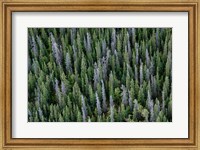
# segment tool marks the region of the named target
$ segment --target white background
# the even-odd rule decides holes
[[[15,138],[188,138],[188,13],[184,12],[124,12],[58,12],[45,12],[47,13],[39,12],[14,12],[12,15],[12,137]],[[120,123],[72,123],[68,122],[62,123],[43,123],[45,122],[37,123],[28,123],[27,116],[27,82],[28,78],[27,73],[27,27],[172,27],[173,29],[172,35],[173,39],[172,62],[172,74],[173,82],[172,80],[173,121],[170,123],[160,123],[156,122],[152,123],[132,123],[128,122]]]

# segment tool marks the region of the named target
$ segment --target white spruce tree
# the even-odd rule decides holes
[[[114,51],[116,48],[116,33],[115,28],[112,28],[112,32],[111,43],[111,48],[113,54],[114,52]]]
[[[140,87],[143,83],[143,64],[140,60]]]
[[[52,44],[52,49],[53,55],[55,59],[57,64],[60,66],[62,62],[62,48],[57,44],[55,39],[52,33],[50,33],[51,40]]]
[[[102,86],[102,92],[103,106],[103,111],[104,113],[107,112],[107,106],[106,99],[106,95],[105,88],[103,80],[101,80]]]
[[[84,97],[82,96],[84,95],[81,95],[82,107],[82,117],[84,122],[88,121],[87,120],[87,110]]]
[[[138,103],[137,99],[134,99],[134,110],[137,111],[138,109]]]
[[[67,90],[64,82],[62,80],[61,83],[61,91],[63,95],[66,95]]]
[[[103,57],[102,60],[102,67],[103,79],[106,80],[107,78],[107,71],[108,65],[107,61],[105,57]]]
[[[150,72],[148,68],[146,70],[146,81],[149,81],[150,79]]]
[[[40,120],[42,120],[43,116],[43,113],[41,108],[39,106],[38,112]]]
[[[32,36],[32,49],[33,53],[37,58],[38,54],[38,49],[34,36]]]
[[[162,92],[162,110],[164,113],[165,109],[165,94],[163,90]]]
[[[156,46],[158,49],[159,45],[159,28],[156,28]]]
[[[87,50],[86,48],[87,52],[91,52],[91,37],[89,33],[87,33]]]
[[[59,104],[61,104],[61,92],[59,87],[59,83],[57,79],[55,79],[54,87],[55,91],[55,94],[57,98]]]
[[[170,50],[168,53],[166,65],[165,64],[166,67],[165,68],[166,72],[166,76],[171,77],[171,73],[172,61],[172,55]]]
[[[132,44],[134,47],[135,43],[135,28],[132,28]]]
[[[127,34],[127,41],[128,39],[127,44],[127,49],[128,53],[129,61],[130,62],[132,58],[132,53],[130,41],[130,37],[128,31]]]
[[[66,71],[72,73],[72,67],[70,55],[69,53],[66,53]]]
[[[100,78],[100,74],[99,69],[97,65],[97,63],[95,63],[94,66],[94,79],[93,77],[94,83],[94,89],[96,90],[97,89],[97,85],[99,82]]]
[[[132,100],[131,91],[128,91],[129,96],[128,97],[129,106],[131,111],[133,110],[133,104]]]
[[[99,100],[98,93],[97,92],[95,93],[96,99],[96,104],[98,116],[101,116],[102,113],[101,104]]]
[[[114,122],[114,106],[113,97],[111,95],[109,100],[110,102],[110,121],[113,122]]]
[[[139,54],[138,50],[139,48],[139,44],[137,43],[135,43],[136,54],[135,59],[136,57],[136,62],[137,66],[139,62]]]
[[[122,102],[125,106],[129,103],[128,102],[127,89],[126,88],[123,84],[121,87],[122,91],[122,95],[121,93],[122,98]]]
[[[150,64],[150,59],[148,49],[146,47],[146,64],[149,68]]]
[[[105,58],[106,56],[106,40],[104,38],[102,41],[102,53]]]
[[[111,106],[110,109],[110,122],[114,122],[114,106]]]
[[[135,80],[138,80],[138,70],[136,64],[134,67],[134,74]]]
[[[150,122],[154,122],[154,104],[152,100],[151,99],[150,106]]]

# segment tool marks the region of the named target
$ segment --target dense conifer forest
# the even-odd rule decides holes
[[[171,122],[172,120],[172,28],[28,28],[28,121],[31,122]]]

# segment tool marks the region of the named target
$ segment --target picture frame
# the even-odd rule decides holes
[[[108,1],[98,1],[98,2],[87,0],[80,1],[60,0],[46,0],[42,2],[38,0],[31,0],[27,1],[21,0],[4,0],[0,2],[1,10],[1,15],[0,29],[1,33],[0,40],[0,59],[1,61],[0,66],[1,78],[0,109],[1,111],[0,116],[1,120],[0,127],[0,142],[1,144],[0,149],[42,149],[92,149],[96,148],[101,149],[140,149],[144,150],[151,149],[179,149],[196,150],[200,149],[200,128],[199,130],[200,122],[200,114],[199,107],[200,109],[199,96],[199,77],[200,70],[199,66],[200,62],[199,52],[200,34],[200,25],[199,20],[200,15],[199,0],[190,0],[192,1],[185,0],[181,1],[177,0],[172,0],[169,2],[165,0],[160,1],[156,0],[143,0],[139,2],[134,0],[116,1],[112,0]],[[189,107],[188,105],[189,111],[189,123],[188,134],[189,138],[183,139],[169,138],[155,139],[157,138],[149,139],[146,138],[142,139],[105,139],[107,138],[99,139],[62,139],[52,138],[48,139],[38,138],[12,138],[12,61],[12,12],[64,12],[66,11],[75,12],[75,11],[84,12],[98,12],[123,11],[127,12],[131,11],[140,12],[188,12],[189,21],[188,22],[189,26],[188,30],[189,30],[189,72]]]

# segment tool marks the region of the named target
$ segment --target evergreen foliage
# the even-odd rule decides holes
[[[29,122],[171,122],[172,120],[172,28],[28,28],[28,118]]]

